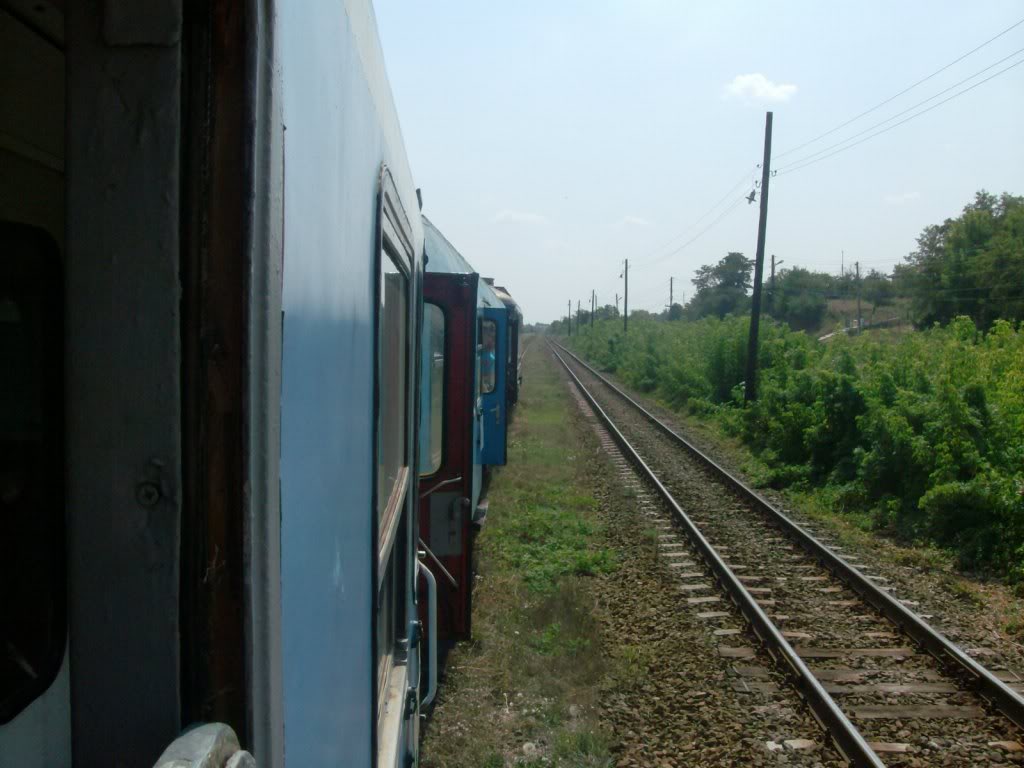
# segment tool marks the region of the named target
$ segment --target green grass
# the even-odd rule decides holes
[[[423,768],[496,768],[507,765],[583,766],[603,768],[612,764],[608,741],[594,715],[602,683],[610,674],[599,623],[594,614],[597,601],[589,585],[594,575],[616,570],[616,554],[603,544],[603,532],[587,473],[593,447],[582,439],[576,408],[560,375],[539,343],[525,358],[524,386],[510,433],[508,465],[492,480],[488,520],[475,544],[479,578],[474,592],[473,640],[452,650],[437,709],[425,729],[422,756]],[[526,754],[522,748],[528,741],[536,746],[536,754]]]
[[[497,526],[489,543],[497,556],[504,560],[508,567],[518,572],[530,589],[540,593],[547,593],[554,589],[560,577],[570,574],[583,576],[612,571],[615,567],[614,555],[606,549],[594,548],[589,544],[597,531],[595,524],[583,516],[585,511],[593,507],[593,499],[568,492],[560,488],[550,488],[544,504],[538,504],[522,499],[516,515],[507,517]],[[522,495],[535,493],[531,490]]]

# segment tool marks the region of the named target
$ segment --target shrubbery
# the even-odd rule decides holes
[[[955,550],[964,566],[1024,578],[1024,330],[999,320],[984,334],[967,317],[919,333],[867,335],[819,343],[770,320],[762,321],[759,398],[750,408],[743,405],[742,392],[748,319],[729,317],[687,322],[631,321],[628,342],[618,322],[602,322],[572,338],[573,346],[587,358],[641,391],[651,393],[678,410],[711,417],[745,442],[770,469],[764,482],[777,486],[827,487],[845,510],[869,511],[878,528],[911,540],[934,543]]]

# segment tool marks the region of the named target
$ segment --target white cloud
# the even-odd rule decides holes
[[[910,191],[896,194],[889,194],[884,197],[884,202],[887,204],[896,206],[903,205],[918,199],[920,197],[920,193],[916,191]]]
[[[545,217],[539,214],[532,212],[507,209],[503,209],[496,214],[492,220],[492,223],[536,224],[546,221]]]
[[[747,101],[758,102],[787,102],[797,91],[796,84],[777,83],[773,82],[760,73],[739,74],[729,83],[725,87],[723,97],[728,98],[734,98]]]

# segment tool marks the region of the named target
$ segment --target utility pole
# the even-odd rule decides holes
[[[673,305],[673,295],[674,281],[674,277],[670,277],[670,294],[669,305],[668,307],[670,312]]]
[[[860,334],[862,330],[861,296],[861,284],[859,266],[859,260],[855,264],[856,269],[857,289],[857,333]]]
[[[784,259],[777,262],[774,254],[772,254],[771,259],[770,299],[769,304],[770,309],[773,313],[775,309],[775,274],[777,263],[780,267],[784,263]]]
[[[624,300],[624,311],[623,315],[624,325],[624,333],[628,333],[628,257],[625,261],[624,274],[625,279]]]
[[[572,327],[571,304],[571,300],[569,300],[568,305],[567,318],[568,332],[568,336],[572,336]]]
[[[591,308],[590,321],[590,326],[593,330],[594,321],[594,317],[596,309],[596,293],[592,288]]]
[[[580,332],[580,311],[581,303],[579,299],[577,301],[577,315],[576,320],[577,336]]]
[[[762,167],[761,193],[759,219],[750,325],[746,365],[745,402],[751,402],[757,398],[757,367],[759,323],[761,308],[762,277],[764,262],[764,252],[766,233],[768,196],[770,175],[772,124],[773,114],[769,110],[766,114],[765,127],[764,152]]]
[[[615,300],[616,312],[618,315],[619,307],[620,297],[618,293],[615,294]]]

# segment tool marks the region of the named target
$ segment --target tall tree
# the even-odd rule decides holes
[[[897,281],[908,288],[913,299],[913,309],[919,324],[944,323],[959,315],[968,315],[984,328],[999,318],[1014,320],[1024,319],[1024,203],[1024,198],[1003,193],[998,198],[982,189],[958,218],[948,219],[940,225],[927,226],[917,240],[917,249],[906,257],[906,266],[896,271]]]
[[[747,292],[751,285],[752,260],[748,259],[740,252],[730,252],[716,264],[703,266],[697,270],[692,281],[697,290],[686,309],[689,315],[696,318],[712,315],[723,317],[728,314],[734,314],[744,311],[748,301]]]

